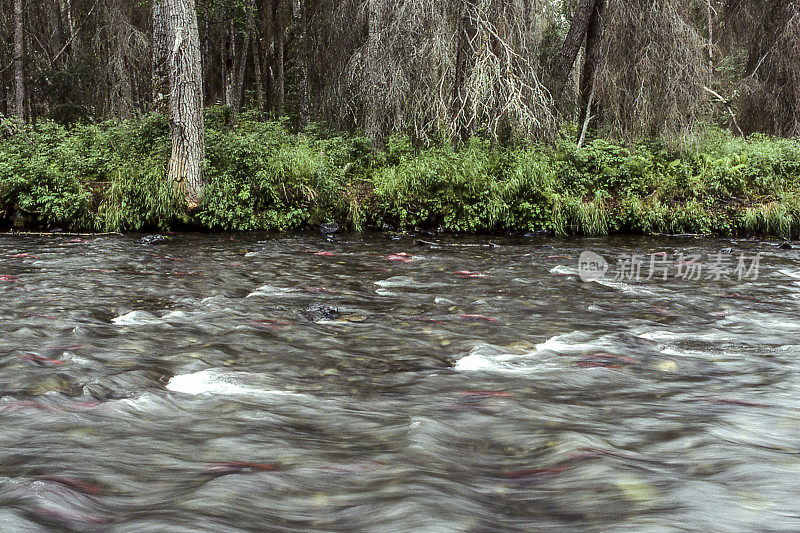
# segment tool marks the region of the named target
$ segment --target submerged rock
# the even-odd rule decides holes
[[[788,242],[783,242],[780,246],[779,244],[779,249],[785,250],[789,250],[793,249],[793,246]]]
[[[304,310],[303,312],[305,316],[314,321],[325,320],[335,320],[341,317],[338,308],[322,305],[315,305]]]
[[[325,223],[320,226],[320,232],[325,235],[329,235],[341,232],[341,226],[336,223]]]
[[[148,245],[163,244],[169,241],[167,237],[163,235],[149,235],[144,237],[139,241],[143,245]]]

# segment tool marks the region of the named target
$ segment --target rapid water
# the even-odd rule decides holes
[[[139,237],[0,236],[0,531],[494,531],[800,531],[800,265],[798,253],[761,241],[672,238],[545,239],[425,238],[437,245],[415,243],[414,237],[361,236],[173,235],[163,244],[144,245]],[[578,255],[592,249],[614,264],[627,254],[763,254],[757,279],[644,279],[606,277],[585,283],[577,277]]]

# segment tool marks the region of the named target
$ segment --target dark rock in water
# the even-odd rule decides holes
[[[732,248],[725,248],[719,251],[721,252],[719,253],[727,255],[732,255],[734,252]]]
[[[63,229],[59,227],[53,227],[49,229],[49,232],[55,234],[64,232],[63,231]]]
[[[341,232],[341,226],[336,223],[325,223],[320,226],[320,232],[325,235],[329,235]]]
[[[789,250],[793,249],[793,246],[788,242],[783,242],[779,247],[780,249],[785,250]]]
[[[142,238],[140,242],[141,244],[146,245],[165,244],[168,240],[166,236],[160,235],[149,235]]]
[[[321,305],[316,305],[303,310],[304,314],[310,319],[314,321],[325,320],[337,320],[340,316],[339,308]]]

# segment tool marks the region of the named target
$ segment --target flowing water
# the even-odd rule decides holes
[[[800,531],[800,270],[798,253],[768,242],[681,238],[491,239],[426,237],[437,245],[415,243],[414,237],[265,235],[173,235],[164,243],[145,244],[139,237],[0,236],[0,531],[155,531]],[[758,279],[687,279],[678,275],[581,281],[576,275],[579,253],[588,249],[621,266],[623,254],[740,254],[762,254]]]

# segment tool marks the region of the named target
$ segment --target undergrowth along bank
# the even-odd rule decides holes
[[[170,149],[168,125],[163,116],[151,115],[139,120],[63,127],[49,122],[17,132],[9,123],[0,123],[0,217],[6,227],[46,228],[55,226],[72,231],[131,231],[191,228],[225,231],[291,230],[335,220],[350,229],[419,227],[452,232],[526,231],[566,235],[601,235],[611,233],[642,233],[761,234],[788,238],[800,235],[800,141],[759,136],[742,139],[712,128],[668,146],[657,139],[628,146],[596,138],[580,149],[566,139],[553,145],[497,146],[479,138],[457,151],[447,143],[417,148],[407,136],[393,136],[385,149],[375,154],[364,139],[330,132],[314,126],[295,134],[281,121],[263,122],[245,116],[230,130],[221,111],[212,107],[206,114],[205,192],[202,207],[190,216],[182,212],[164,175]]]

